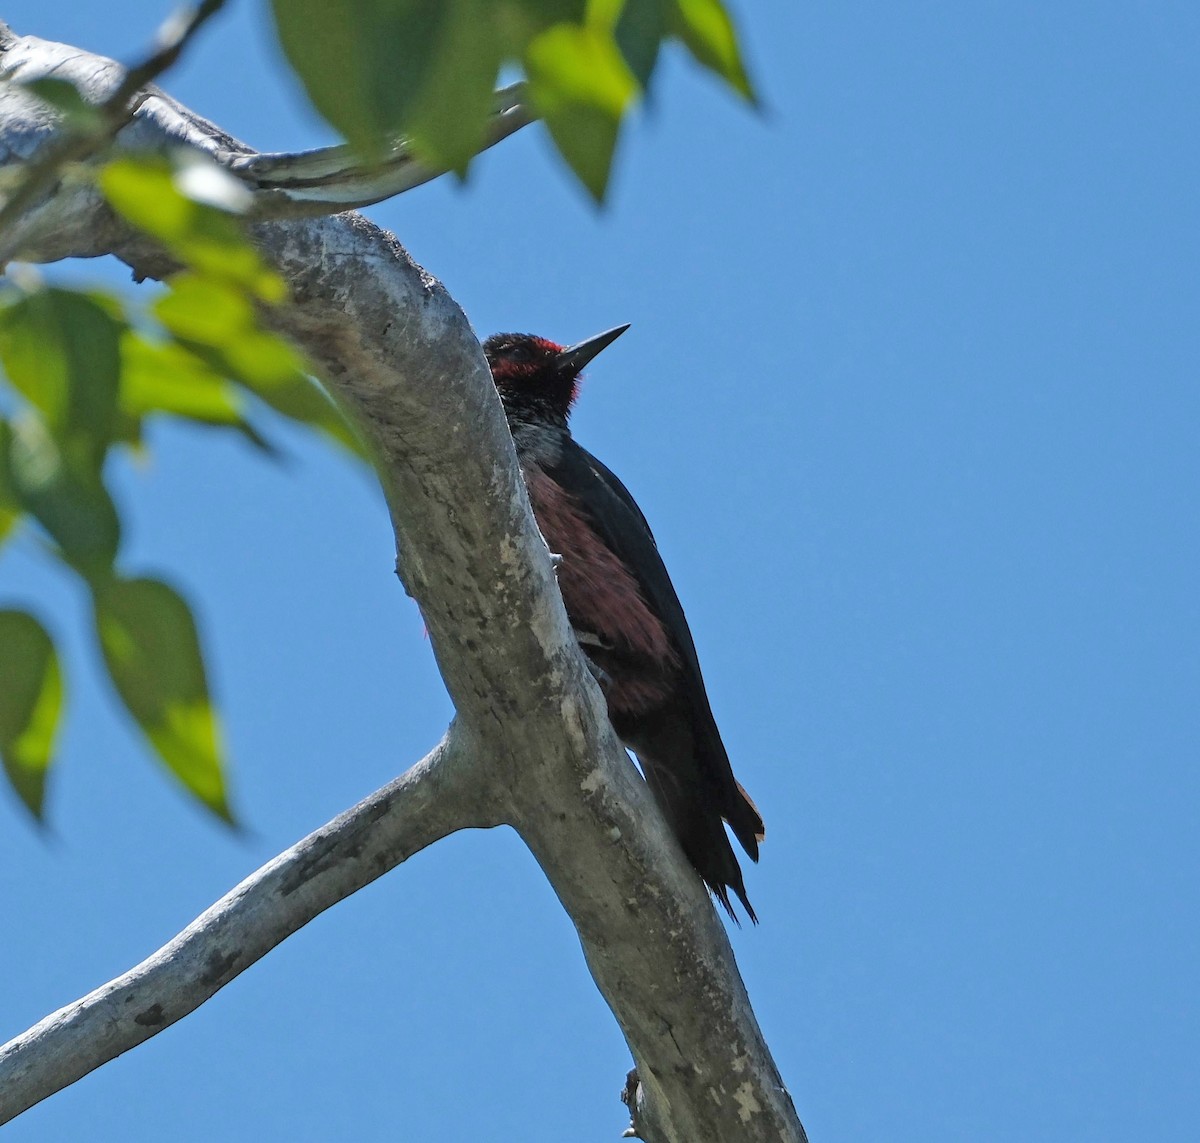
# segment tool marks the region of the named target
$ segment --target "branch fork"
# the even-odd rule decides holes
[[[436,659],[458,713],[443,743],[407,773],[257,871],[145,962],[0,1048],[0,1123],[180,1019],[316,914],[457,828],[510,824],[528,845],[575,925],[592,976],[623,1030],[636,1065],[637,1085],[626,1089],[635,1132],[650,1143],[803,1143],[802,1127],[758,1027],[720,920],[608,723],[604,701],[571,634],[548,553],[534,524],[507,427],[478,341],[459,305],[388,234],[357,214],[297,218],[387,196],[416,175],[398,158],[391,190],[343,167],[338,149],[315,156],[260,156],[159,91],[151,91],[115,141],[118,147],[194,146],[257,187],[251,236],[263,257],[291,285],[293,303],[270,314],[270,324],[301,347],[374,447],[397,542],[397,573],[423,613]],[[160,278],[173,267],[162,251],[115,216],[87,184],[59,181],[8,231],[6,250],[35,262],[112,253],[143,277]],[[0,24],[0,75],[56,74],[99,103],[122,82],[119,64],[69,47],[14,34]],[[0,85],[0,171],[51,145],[59,126],[48,110],[10,83]],[[501,99],[493,134],[499,139],[528,115],[516,92]]]

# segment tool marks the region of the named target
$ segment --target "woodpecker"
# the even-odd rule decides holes
[[[732,918],[737,919],[728,894],[732,889],[752,922],[758,923],[745,891],[742,873],[723,823],[727,823],[745,852],[756,862],[765,827],[758,811],[735,777],[711,711],[691,633],[647,521],[629,492],[613,472],[573,440],[568,421],[579,387],[581,370],[630,327],[623,325],[568,347],[531,334],[495,334],[482,343],[504,408],[535,518],[551,551],[561,557],[557,565],[558,582],[572,628],[606,697],[610,721],[623,744],[637,756],[648,785],[693,867]]]

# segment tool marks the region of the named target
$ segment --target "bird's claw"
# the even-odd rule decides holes
[[[594,662],[587,654],[585,648],[585,659],[591,673],[599,685],[603,688],[608,686],[612,681],[611,676]]]

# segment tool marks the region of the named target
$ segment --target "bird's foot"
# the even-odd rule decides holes
[[[600,667],[588,656],[585,650],[585,659],[591,673],[597,682],[604,690],[612,681],[611,675]]]

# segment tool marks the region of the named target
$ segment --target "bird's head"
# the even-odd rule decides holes
[[[566,347],[535,335],[502,333],[493,335],[482,344],[507,415],[524,421],[549,421],[564,425],[577,394],[581,370],[630,326],[623,325]]]

